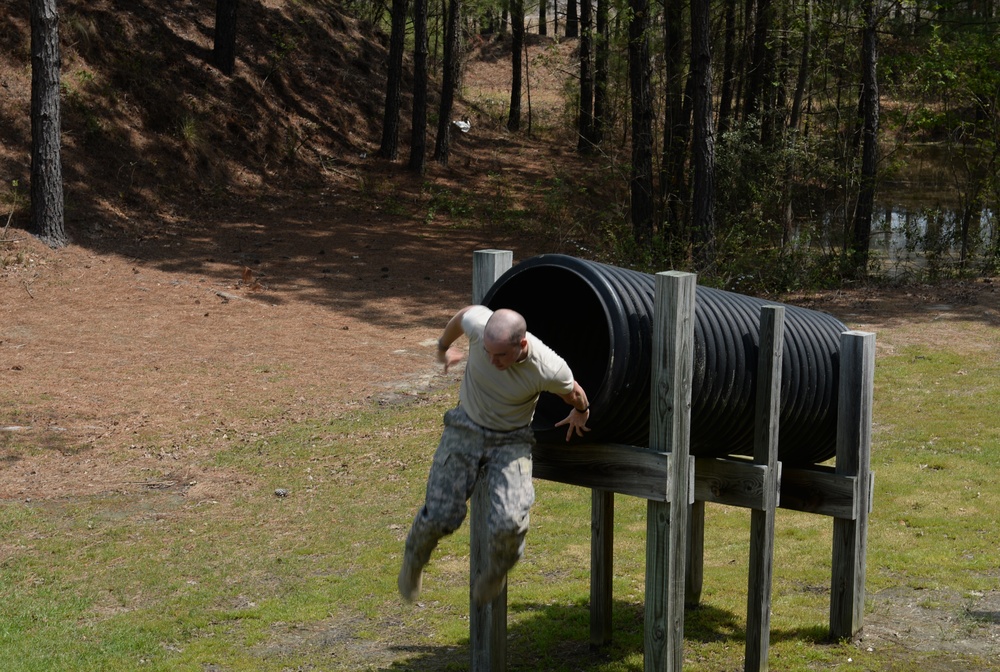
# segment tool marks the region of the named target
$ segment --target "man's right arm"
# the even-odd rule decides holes
[[[444,364],[444,369],[446,374],[450,367],[461,361],[463,354],[459,349],[451,347],[453,344],[464,332],[462,325],[463,316],[474,306],[470,305],[463,308],[456,313],[448,322],[441,336],[438,340],[437,349],[437,356],[440,363]]]

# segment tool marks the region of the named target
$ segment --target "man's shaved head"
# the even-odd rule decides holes
[[[515,311],[508,309],[499,309],[488,319],[484,332],[484,339],[496,344],[505,344],[515,346],[519,346],[526,334],[526,322],[522,315]]]

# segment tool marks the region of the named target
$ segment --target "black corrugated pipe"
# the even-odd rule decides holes
[[[563,255],[547,254],[522,261],[499,278],[483,300],[490,308],[512,308],[525,316],[529,330],[564,357],[587,393],[592,407],[591,430],[585,442],[612,442],[648,446],[653,312],[656,276]],[[752,455],[760,307],[777,303],[699,285],[696,290],[694,371],[692,395],[691,454],[699,456]],[[834,456],[840,335],[848,327],[828,314],[786,305],[781,394],[779,459],[789,464],[815,464]],[[552,426],[567,415],[567,406],[553,395],[542,395],[532,424],[539,442],[563,441],[566,433]]]

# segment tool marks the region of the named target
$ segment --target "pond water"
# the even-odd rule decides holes
[[[1000,247],[996,203],[986,204],[968,218],[966,236],[962,234],[967,189],[973,174],[964,162],[941,145],[923,145],[907,148],[905,155],[890,156],[888,163],[894,166],[889,177],[881,181],[877,192],[871,251],[881,262],[882,271],[891,277],[926,270],[933,264],[939,268],[958,266],[961,262],[964,244],[967,263],[974,267],[985,258],[995,256]],[[839,246],[843,236],[845,217],[842,209],[838,212],[829,212],[822,218],[823,228]]]

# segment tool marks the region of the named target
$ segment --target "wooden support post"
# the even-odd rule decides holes
[[[590,598],[591,606],[590,629],[590,639],[591,647],[599,647],[610,643],[612,636],[612,599],[614,516],[614,493],[606,490],[592,489],[591,536],[591,575]]]
[[[644,649],[645,671],[681,672],[683,658],[685,567],[687,554],[690,481],[689,457],[691,398],[693,370],[696,275],[672,271],[656,274],[655,284],[649,449],[669,453],[669,497],[667,502],[649,501],[647,505],[646,594]]]
[[[704,574],[705,502],[696,496],[691,506],[691,512],[689,520],[689,530],[688,553],[686,571],[685,604],[689,607],[695,607],[699,605],[703,588]]]
[[[753,463],[766,466],[763,488],[763,508],[751,510],[751,522],[745,667],[745,672],[766,672],[768,665],[775,515],[779,494],[778,463],[778,444],[785,308],[780,306],[765,306],[761,308],[757,380]]]
[[[479,607],[472,598],[472,587],[489,560],[489,536],[488,531],[489,493],[481,477],[475,486],[471,500],[470,527],[470,630],[471,667],[472,672],[500,672],[506,669],[507,601],[507,587],[490,603]],[[513,255],[512,251],[494,250],[474,251],[473,262],[473,303],[479,304],[496,280],[512,266]]]
[[[875,348],[875,334],[848,330],[841,335],[840,377],[837,436],[836,474],[854,478],[856,518],[834,518],[830,618],[830,634],[835,639],[851,638],[862,628],[865,593],[867,531],[871,498],[870,458]]]

